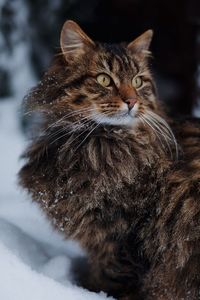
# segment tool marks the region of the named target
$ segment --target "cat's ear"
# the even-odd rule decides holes
[[[128,49],[133,53],[135,53],[144,56],[148,56],[150,53],[149,49],[153,35],[153,30],[148,30],[145,32],[137,38],[127,45]]]
[[[61,49],[66,59],[68,59],[74,57],[74,58],[79,56],[85,53],[86,50],[90,48],[94,48],[95,44],[83,31],[79,26],[78,24],[73,21],[69,20],[64,23],[61,33],[60,40]]]

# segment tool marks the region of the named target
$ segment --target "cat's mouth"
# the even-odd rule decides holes
[[[130,118],[135,119],[139,108],[139,103],[137,102],[132,106],[126,105],[126,104],[122,106],[120,110],[116,113],[116,117],[123,118],[132,117]]]
[[[93,112],[91,116],[94,121],[99,124],[120,125],[132,126],[138,118],[137,119],[137,114],[139,110],[139,101],[134,101],[134,105],[130,105],[126,101],[121,103],[119,107],[115,108],[115,106],[111,107],[106,106],[102,106],[100,111],[99,112],[99,107],[96,107],[94,112]]]

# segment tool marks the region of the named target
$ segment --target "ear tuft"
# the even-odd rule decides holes
[[[64,55],[66,58],[68,55],[72,56],[70,55],[76,56],[84,53],[86,47],[94,47],[95,43],[87,36],[79,26],[78,24],[71,20],[67,20],[64,24],[61,32],[60,41],[61,48]]]
[[[144,54],[149,55],[150,52],[149,49],[153,35],[153,30],[149,29],[151,30],[148,30],[141,35],[130,43],[128,45],[128,49],[132,51],[133,53]]]

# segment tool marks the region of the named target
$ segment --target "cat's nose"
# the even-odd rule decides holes
[[[129,98],[124,101],[128,106],[129,110],[131,110],[137,102],[137,99],[135,98]]]

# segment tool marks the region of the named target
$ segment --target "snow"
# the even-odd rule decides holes
[[[51,300],[73,299],[74,300],[89,299],[93,300],[112,299],[107,297],[105,293],[93,293],[77,286],[73,278],[73,274],[71,270],[72,261],[77,257],[83,257],[85,254],[75,242],[64,240],[63,236],[52,228],[49,222],[36,204],[31,201],[26,193],[22,189],[17,186],[17,173],[23,162],[19,158],[26,145],[26,141],[20,132],[19,123],[19,108],[16,101],[12,99],[0,102],[0,202],[0,300],[42,300],[46,299]]]
[[[1,289],[1,299],[10,300],[22,300],[33,299],[42,300],[46,299],[51,300],[60,299],[58,300],[74,299],[78,300],[87,299],[92,299],[97,300],[103,299],[103,295],[98,295],[94,293],[90,293],[77,287],[73,286],[69,283],[65,286],[50,278],[44,275],[33,270],[27,265],[22,262],[10,251],[2,244],[0,244],[0,250],[1,256],[5,258],[1,263],[1,270],[4,270],[0,285]]]

